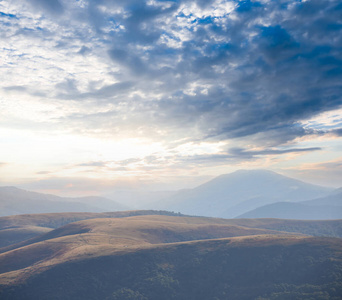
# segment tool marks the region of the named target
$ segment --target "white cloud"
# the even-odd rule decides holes
[[[65,165],[70,161],[112,161],[138,157],[140,161],[132,164],[139,174],[147,174],[146,168],[176,168],[188,158],[201,160],[201,167],[206,168],[203,162],[211,157],[221,171],[222,145],[231,144],[240,149],[281,148],[285,145],[302,146],[315,149],[315,130],[340,129],[341,59],[338,46],[341,42],[338,27],[330,26],[340,22],[334,7],[338,1],[318,2],[293,3],[287,7],[273,1],[252,2],[244,1],[134,1],[52,1],[47,4],[39,0],[31,0],[37,8],[24,1],[14,0],[10,2],[0,2],[0,10],[3,14],[0,20],[0,60],[4,62],[1,68],[0,104],[1,128],[12,133],[16,140],[29,144],[25,154],[11,146],[2,161],[14,162],[11,151],[20,158],[21,163],[34,156],[35,148],[47,150],[39,152],[43,161],[31,168],[39,171],[47,161],[55,159]],[[154,155],[158,161],[146,163],[143,158]],[[63,150],[58,143],[70,145]],[[81,160],[75,153],[85,153]],[[310,15],[310,11],[321,12]],[[97,144],[103,147],[98,151]]]

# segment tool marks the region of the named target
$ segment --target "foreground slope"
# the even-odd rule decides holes
[[[329,189],[302,182],[270,171],[262,170],[242,170],[229,174],[219,176],[211,181],[191,190],[184,190],[164,200],[157,208],[194,215],[230,218],[238,216],[253,209],[267,204],[285,201],[292,201],[294,202],[308,200],[327,195],[330,191]]]
[[[263,227],[271,227],[288,228],[292,221],[271,219],[251,220],[229,220],[210,218],[182,217],[159,215],[144,215],[127,217],[123,214],[119,217],[89,219],[70,223],[28,240],[2,249],[0,256],[0,299],[20,299],[147,299],[151,300],[170,299],[281,299],[340,299],[342,272],[342,248],[341,239],[333,238],[317,238],[272,230]],[[306,224],[309,228],[314,222],[296,221],[294,225],[297,229]],[[327,222],[338,227],[339,223]],[[36,218],[42,220],[43,216],[39,215]],[[31,216],[30,221],[31,227],[33,221]]]
[[[311,238],[264,236],[235,238],[156,245],[144,248],[134,249],[71,261],[66,261],[26,279],[25,284],[6,285],[0,293],[1,299],[121,299],[144,299],[155,300],[182,299],[186,300],[229,299],[326,299],[339,300],[342,292],[341,281],[342,277],[341,246],[336,240]]]

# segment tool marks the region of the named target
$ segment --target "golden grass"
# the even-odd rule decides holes
[[[42,227],[36,226],[22,226],[24,227],[19,227],[11,228],[0,230],[0,248],[8,246],[31,238],[48,232],[52,230],[51,228]]]
[[[17,245],[0,255],[0,284],[11,284],[22,281],[29,277],[55,265],[71,261],[106,255],[111,255],[130,252],[145,248],[162,247],[173,244],[180,244],[209,239],[226,239],[230,243],[247,243],[254,242],[260,239],[272,239],[283,234],[275,231],[223,224],[220,219],[217,225],[212,218],[156,216],[139,216],[123,218],[105,218],[85,220],[72,223],[25,242]]]
[[[1,249],[5,251],[0,255],[0,284],[9,285],[22,282],[31,276],[39,273],[56,265],[71,261],[82,260],[95,257],[111,255],[118,255],[150,248],[167,249],[173,249],[179,245],[189,243],[198,245],[207,250],[213,250],[217,247],[265,247],[269,245],[291,245],[306,242],[319,243],[323,240],[313,238],[298,234],[294,235],[289,233],[257,228],[254,227],[272,223],[283,224],[286,220],[267,219],[253,220],[244,219],[238,220],[230,220],[210,218],[151,215],[129,216],[132,212],[120,212],[120,218],[116,218],[111,214],[83,213],[26,215],[6,218],[5,223],[13,225],[30,226],[31,230],[40,229],[31,226],[50,221],[59,221],[63,219],[86,218],[86,220],[74,222],[15,245]],[[341,245],[336,242],[336,247],[341,250]],[[111,218],[104,218],[104,216],[111,216]]]

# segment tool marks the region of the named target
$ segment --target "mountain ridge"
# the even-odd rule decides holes
[[[73,198],[67,197],[62,197],[50,194],[46,194],[24,190],[16,187],[9,186],[0,187],[0,216],[36,213],[72,212],[99,212],[117,210],[126,210],[128,208],[112,200],[102,197],[93,196]]]
[[[221,175],[193,189],[182,191],[168,198],[164,199],[163,203],[157,205],[157,208],[189,214],[216,217],[232,218],[242,214],[260,206],[276,202],[289,201],[297,202],[305,200],[310,200],[319,196],[326,196],[332,189],[307,183],[278,174],[272,171],[264,170],[240,170],[232,173]]]

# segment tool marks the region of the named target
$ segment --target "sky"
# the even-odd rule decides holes
[[[336,187],[342,187],[342,3],[338,0],[277,1],[171,0],[0,0],[0,185],[11,185],[59,194],[94,194],[119,188],[133,188],[167,190],[193,187],[214,177],[240,169],[267,169],[312,183]]]

